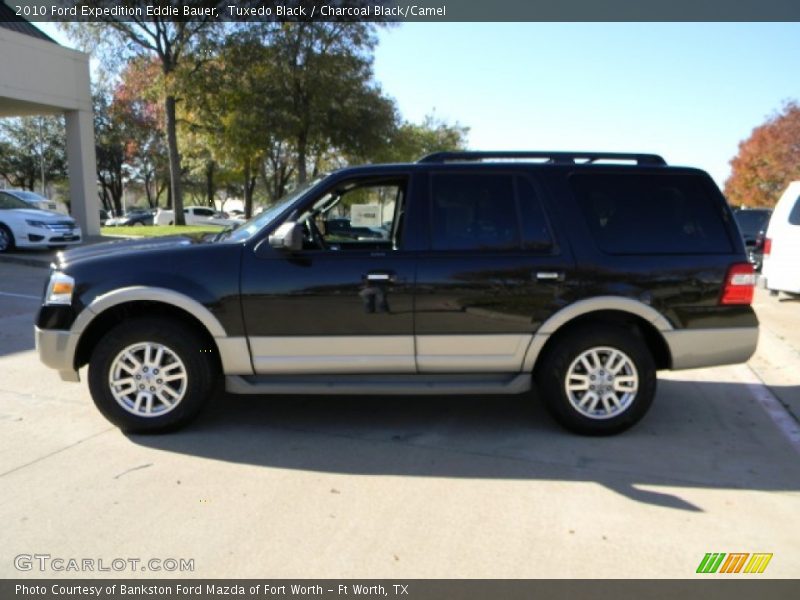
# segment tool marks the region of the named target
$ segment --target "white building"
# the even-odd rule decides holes
[[[60,46],[30,23],[16,16],[13,10],[0,0],[0,105],[0,117],[64,113],[66,120],[66,141],[71,212],[86,235],[96,235],[100,233],[94,134],[89,67],[89,55]]]

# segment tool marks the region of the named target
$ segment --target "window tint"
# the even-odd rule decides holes
[[[540,199],[537,195],[533,186],[529,180],[522,177],[517,178],[520,214],[522,230],[523,246],[528,249],[539,250],[549,249],[552,245],[552,240],[543,208]]]
[[[215,213],[215,211],[211,209],[207,208],[196,208],[192,210],[194,210],[194,214],[198,216],[209,217],[213,217]]]
[[[789,223],[793,225],[800,225],[800,196],[795,201],[795,203],[790,213],[789,218]]]
[[[570,180],[585,218],[600,249],[610,254],[663,254],[730,253],[733,249],[725,227],[721,199],[709,192],[702,178],[690,175],[581,174],[572,176]]]
[[[507,175],[448,175],[432,176],[432,248],[438,250],[512,249],[520,246],[513,176]]]

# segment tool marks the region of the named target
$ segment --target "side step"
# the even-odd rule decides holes
[[[517,394],[530,391],[532,383],[531,373],[514,373],[510,374],[416,374],[358,375],[250,376],[230,375],[225,377],[226,391],[236,394],[310,394],[401,395],[428,395],[447,394],[462,395],[485,394]]]

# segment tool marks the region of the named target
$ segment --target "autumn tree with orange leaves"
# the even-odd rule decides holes
[[[800,180],[800,105],[795,101],[789,101],[763,124],[755,128],[748,139],[740,142],[738,155],[730,161],[732,172],[725,184],[725,195],[732,205],[744,205],[754,207],[773,207],[784,190],[791,181]]]

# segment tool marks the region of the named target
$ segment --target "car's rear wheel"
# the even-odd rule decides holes
[[[90,359],[88,376],[91,395],[97,407],[108,420],[127,432],[140,433],[174,429],[184,425],[197,416],[214,391],[217,369],[203,339],[189,327],[158,318],[142,318],[123,322],[103,337],[94,350]]]
[[[14,248],[15,242],[13,234],[9,228],[5,224],[0,224],[0,253],[12,250]]]
[[[624,431],[642,419],[651,405],[656,391],[656,369],[651,353],[640,336],[627,328],[607,325],[589,325],[568,333],[549,348],[536,372],[536,379],[547,409],[559,423],[568,429],[584,435],[608,435]]]

